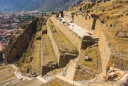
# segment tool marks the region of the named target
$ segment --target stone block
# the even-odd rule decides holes
[[[128,64],[127,63],[123,63],[124,68],[125,67],[128,67]]]
[[[119,65],[118,68],[122,70],[124,70],[124,67]]]
[[[123,62],[119,62],[119,65],[122,66],[123,66]]]
[[[120,62],[120,60],[118,59],[117,60],[116,59],[114,63],[116,64],[119,64]]]
[[[123,68],[125,69],[123,70],[128,71],[128,66]]]
[[[123,58],[118,58],[118,61],[122,61],[123,63]]]
[[[109,62],[113,63],[114,61],[114,59],[110,59]]]
[[[128,63],[128,60],[127,59],[123,59],[124,64],[125,63]]]
[[[110,59],[114,59],[114,58],[113,54]]]

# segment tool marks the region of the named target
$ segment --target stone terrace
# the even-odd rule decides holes
[[[12,67],[8,66],[7,66],[0,68],[0,82],[4,82],[2,81],[6,80],[16,77],[14,75],[14,71],[15,71]]]
[[[82,28],[79,26],[75,24],[68,21],[65,20],[67,19],[61,18],[57,18],[54,16],[52,16],[51,19],[56,27],[58,27],[63,34],[76,46],[79,51],[82,49],[86,49],[87,47],[92,45],[96,43],[98,40],[98,39],[94,34],[87,30],[83,28]]]
[[[71,60],[69,59],[72,59],[78,56],[78,50],[77,49],[70,40],[66,37],[65,36],[60,30],[60,28],[56,27],[53,23],[53,22],[49,20],[47,23],[47,25],[48,35],[51,41],[55,54],[57,58],[58,64],[59,67],[63,67],[67,65],[66,64]]]
[[[66,52],[67,51],[68,52],[72,52],[77,53],[77,50],[75,46],[70,42],[68,38],[64,36],[62,32],[60,31],[58,27],[56,27],[51,21],[50,23],[53,27],[52,26],[51,30],[53,34],[53,36],[54,38],[57,43],[60,50]]]
[[[74,23],[68,23],[68,28],[78,35],[80,37],[81,37],[83,40],[84,36],[89,36],[93,38],[93,39],[97,38],[94,34],[86,29],[83,28],[79,26]],[[69,22],[65,20],[67,19],[61,18],[62,20],[60,21],[64,22],[62,21]]]
[[[57,75],[56,78],[42,85],[43,86],[81,86],[83,85],[79,83],[71,80],[60,75]]]
[[[35,78],[31,79],[33,80],[28,80],[27,78],[24,80],[21,79],[17,77],[16,76],[14,72],[15,72],[18,70],[9,65],[7,65],[3,67],[0,67],[0,86],[40,86],[44,83],[43,82]]]
[[[33,79],[33,80],[28,81],[30,80],[25,80],[21,82],[14,85],[15,86],[40,86],[44,83],[42,82],[41,81],[37,79]]]
[[[57,62],[57,61],[53,48],[50,40],[48,36],[46,35],[48,34],[43,34],[42,39],[42,52],[41,50],[42,56],[42,73],[43,75],[48,72],[58,67]]]

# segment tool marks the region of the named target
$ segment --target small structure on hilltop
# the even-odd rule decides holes
[[[59,13],[59,17],[63,17],[62,18],[64,17],[63,11],[60,11]]]

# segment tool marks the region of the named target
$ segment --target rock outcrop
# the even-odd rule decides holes
[[[20,58],[23,53],[23,51],[24,53],[32,37],[36,31],[37,23],[39,20],[38,18],[36,19],[31,22],[26,22],[22,24],[20,28],[16,31],[14,33],[11,39],[10,40],[9,44],[8,45],[4,51],[5,57],[5,59],[7,63],[10,62],[11,62],[15,59],[16,59]]]

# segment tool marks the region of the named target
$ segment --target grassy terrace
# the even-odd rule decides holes
[[[70,52],[77,53],[78,51],[76,48],[71,42],[68,38],[66,38],[64,34],[54,25],[52,21],[49,21],[49,26],[52,28],[50,28],[53,34],[54,39],[56,42],[60,50],[66,52]]]
[[[39,73],[41,72],[41,65],[40,67],[41,61],[41,40],[35,40],[34,45],[35,46],[34,55],[33,65],[35,70]],[[41,31],[37,33],[36,36],[41,36]]]
[[[42,48],[44,56],[43,57],[43,63],[46,64],[50,62],[56,62],[57,61],[54,53],[53,48],[51,44],[51,40],[50,42],[48,35],[47,37],[47,34],[43,34],[43,38],[42,36],[43,42],[42,40],[43,43]]]
[[[34,80],[26,81],[28,82],[24,83],[25,85],[24,86],[40,86],[44,83],[42,82],[41,81],[37,79],[32,79]],[[24,85],[20,85],[22,86]],[[18,86],[18,85],[17,84],[17,86]]]
[[[14,77],[14,71],[15,71],[12,67],[8,66],[0,68],[0,82],[4,81],[13,77]]]
[[[54,82],[49,86],[63,86],[58,83],[59,82]]]
[[[52,80],[40,86],[75,86],[77,85],[73,85],[58,78],[56,78]]]
[[[98,59],[99,61],[98,57],[99,59],[97,52],[97,47],[92,47],[94,48],[90,48],[86,50],[85,51],[85,55],[84,56],[88,56],[89,56],[90,60],[91,61],[85,61],[85,58],[83,57],[82,60],[82,64],[86,66],[90,67],[94,69],[98,69]]]

